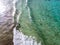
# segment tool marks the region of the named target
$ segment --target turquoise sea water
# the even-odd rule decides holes
[[[27,35],[31,35],[36,37],[38,42],[41,41],[42,41],[42,45],[60,45],[60,0],[19,0],[17,4],[17,9],[20,13],[21,11],[19,23],[21,24],[20,31],[21,29],[23,33]]]

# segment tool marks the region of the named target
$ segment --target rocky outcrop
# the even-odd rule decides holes
[[[7,18],[3,19],[6,21],[1,22],[3,23],[0,22],[0,45],[12,45],[13,37],[13,32],[14,22],[13,24],[12,19],[10,19],[5,20]],[[4,17],[3,16],[3,18],[4,18]]]
[[[2,9],[0,13],[0,45],[13,45],[13,33],[14,23],[13,19],[15,18],[12,16],[13,10],[13,2],[12,4],[13,0],[0,0],[1,4],[0,2],[0,5],[5,8],[0,8]],[[4,5],[1,5],[2,4]]]

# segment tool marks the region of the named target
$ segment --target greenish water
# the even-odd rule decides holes
[[[17,9],[20,13],[21,11],[19,23],[21,26],[19,29],[26,35],[31,36],[29,35],[35,36],[38,42],[41,41],[42,41],[42,45],[60,45],[60,1],[58,0],[28,0],[26,3],[26,0],[19,0],[17,4]]]

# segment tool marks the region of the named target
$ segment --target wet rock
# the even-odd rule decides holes
[[[4,8],[1,8],[2,9],[0,13],[0,45],[13,45],[13,29],[15,25],[14,25],[14,21],[13,21],[14,17],[12,16],[12,13],[13,13],[13,5],[12,5],[13,3],[12,3],[12,0],[0,0],[1,3],[0,4],[2,7],[4,7]],[[2,3],[3,5],[1,5]],[[4,9],[4,8],[6,8]],[[5,7],[4,6],[5,6]],[[4,11],[3,10],[4,10]]]
[[[13,42],[13,30],[14,24],[12,23],[7,25],[7,23],[10,23],[8,22],[4,22],[4,24],[1,24],[0,27],[0,45],[12,45],[13,44],[12,40]]]

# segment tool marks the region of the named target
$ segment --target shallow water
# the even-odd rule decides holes
[[[59,41],[60,43],[60,0],[19,0],[17,4],[17,11],[18,9],[20,13],[21,11],[21,13],[20,17],[19,22],[21,25],[21,27],[20,28],[25,35],[31,35],[36,37],[39,42],[41,40],[43,44],[44,45],[60,45]]]
[[[12,19],[12,22],[16,21],[17,23],[21,25],[20,27],[19,25],[19,30],[16,29],[16,26],[13,30],[13,35],[14,33],[13,37],[13,41],[14,45],[41,45],[41,43],[44,45],[60,45],[60,1],[58,0],[17,0],[19,1],[13,0],[15,1],[11,0],[9,0],[3,1],[5,0],[0,0],[0,8],[1,6],[0,11],[0,25],[6,22],[6,20],[11,19]],[[15,12],[16,14],[16,8],[18,10],[18,14],[16,17]],[[40,43],[36,43],[39,41],[42,41]],[[17,19],[14,19],[14,15],[16,18]],[[11,17],[8,18],[9,15]],[[10,8],[14,7],[13,8],[13,9]],[[10,23],[8,20],[9,24],[10,24]],[[6,16],[7,16],[7,17],[3,17]],[[16,25],[17,27],[17,24]]]
[[[32,37],[32,36],[27,36],[27,35],[25,35],[22,32],[16,29],[16,27],[13,29],[13,42],[14,42],[14,45],[41,45],[41,42],[40,43],[37,43],[37,41],[35,40],[35,37]],[[16,18],[17,23],[19,23],[20,15],[21,15],[21,11],[23,9],[17,11],[20,11]],[[23,1],[25,3],[25,6],[27,6],[27,2],[28,0],[24,0],[24,1],[23,0],[19,0],[19,1]],[[30,15],[29,15],[29,18],[31,19]],[[29,8],[28,8],[28,12],[31,13],[29,12]],[[18,5],[20,5],[22,2],[19,4]],[[17,27],[17,24],[16,24]],[[16,7],[15,8],[16,9]],[[25,2],[24,1],[25,1]],[[16,5],[15,5],[16,6]],[[18,7],[19,8],[19,7]]]

